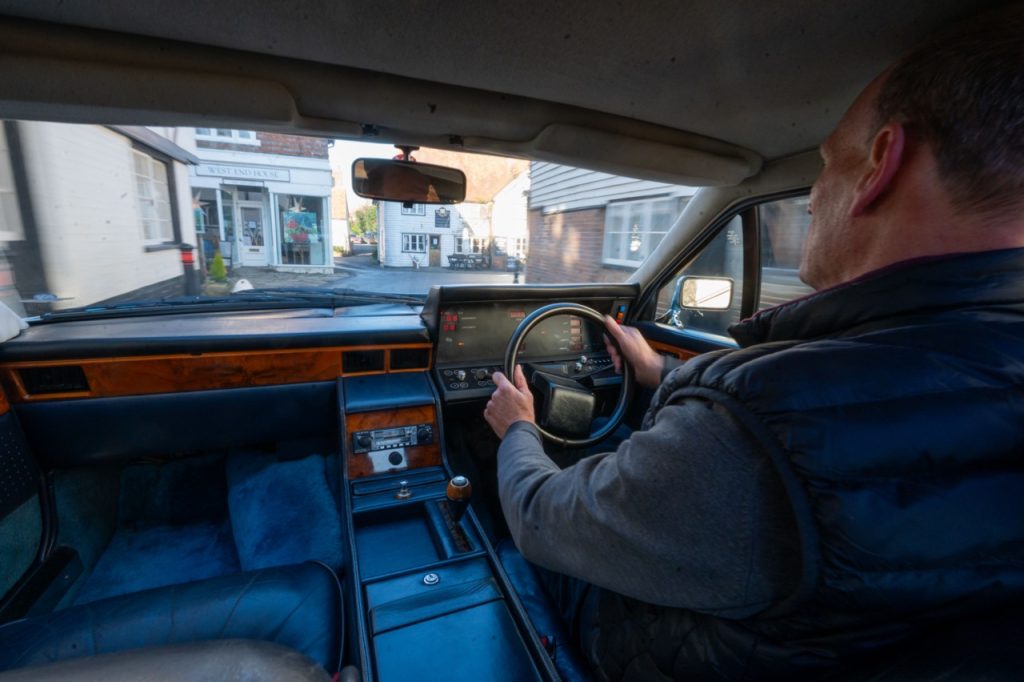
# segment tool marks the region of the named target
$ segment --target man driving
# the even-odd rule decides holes
[[[561,469],[546,456],[534,421],[533,400],[520,368],[511,380],[499,374],[484,416],[499,437],[498,478],[502,506],[516,546],[539,571],[574,640],[603,679],[761,679],[820,673],[910,638],[939,623],[968,620],[1020,603],[1024,590],[1024,179],[1024,7],[1015,6],[973,20],[926,42],[881,74],[858,96],[820,150],[825,165],[810,194],[811,221],[800,277],[818,293],[759,313],[729,330],[741,348],[705,354],[675,368],[650,348],[637,330],[605,321],[640,384],[657,390],[641,427],[616,449]]]

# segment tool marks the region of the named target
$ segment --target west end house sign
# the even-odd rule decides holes
[[[218,164],[202,163],[196,167],[196,175],[236,179],[253,180],[268,180],[290,182],[290,171],[286,169],[280,169]]]

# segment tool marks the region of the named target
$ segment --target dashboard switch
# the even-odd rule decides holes
[[[456,379],[460,382],[464,382],[467,376],[466,370],[459,369],[454,372]]]
[[[400,488],[395,495],[395,498],[401,500],[408,499],[412,496],[412,492],[409,488],[409,484],[407,480],[402,480],[399,482]]]

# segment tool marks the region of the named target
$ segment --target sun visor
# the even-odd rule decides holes
[[[753,152],[698,136],[672,144],[642,139],[575,125],[553,124],[544,128],[538,136],[518,149],[519,153],[534,159],[569,165],[581,165],[613,174],[697,186],[731,186],[757,174],[762,165],[762,158]],[[474,141],[466,140],[467,146],[473,146]]]

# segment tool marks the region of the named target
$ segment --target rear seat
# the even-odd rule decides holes
[[[342,597],[338,579],[330,568],[316,561],[228,575],[196,582],[153,589],[67,608],[45,616],[27,618],[0,626],[0,671],[151,646],[229,639],[245,639],[272,642],[300,652],[332,674],[338,670],[341,657]]]

